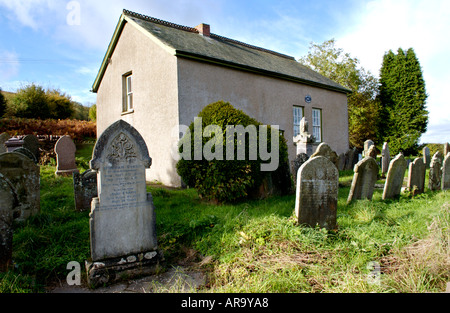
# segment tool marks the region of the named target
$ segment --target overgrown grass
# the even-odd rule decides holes
[[[338,206],[338,231],[334,232],[297,226],[293,215],[295,199],[294,195],[242,202],[234,205],[217,205],[200,201],[195,189],[172,190],[159,186],[150,187],[156,208],[158,242],[165,255],[169,268],[189,259],[187,264],[203,271],[208,275],[208,284],[198,291],[205,292],[396,292],[442,292],[450,278],[450,192],[428,192],[413,198],[404,193],[398,200],[381,200],[382,189],[376,189],[373,201],[356,201],[346,204],[353,172],[341,172]],[[14,228],[14,253],[15,269],[0,276],[0,292],[43,292],[44,286],[57,279],[64,281],[68,272],[66,265],[71,261],[84,262],[89,256],[89,237],[88,212],[80,213],[74,211],[72,178],[54,177],[54,167],[41,167],[41,214]],[[375,272],[376,280],[368,279]],[[85,151],[84,159],[91,154]]]

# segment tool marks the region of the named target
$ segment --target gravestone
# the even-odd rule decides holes
[[[381,164],[382,170],[382,176],[384,177],[386,174],[388,170],[390,161],[390,153],[389,149],[388,144],[387,142],[384,142],[382,150],[382,166]]]
[[[300,123],[300,134],[293,138],[294,143],[297,147],[297,155],[303,153],[308,154],[306,155],[311,156],[315,151],[317,149],[318,143],[315,142],[315,138],[314,137],[308,130],[308,123],[305,117],[303,117]]]
[[[292,162],[292,170],[293,180],[296,184],[297,180],[297,177],[298,169],[309,159],[308,155],[304,153],[301,153],[296,156],[296,157]]]
[[[7,148],[5,144],[10,138],[9,134],[5,133],[1,133],[3,134],[0,134],[0,154],[5,153],[7,152]]]
[[[441,184],[442,186],[442,190],[446,190],[450,189],[450,151],[446,156],[443,163],[442,170],[442,180]]]
[[[98,196],[97,187],[97,173],[90,169],[81,174],[75,171],[73,174],[74,193],[75,203],[75,209],[78,211],[86,211],[90,210],[91,206],[92,199]]]
[[[405,173],[407,167],[407,163],[402,153],[400,153],[390,162],[382,197],[383,200],[397,197],[400,195]]]
[[[17,195],[18,205],[14,213],[14,218],[20,221],[26,220],[27,218],[40,212],[40,168],[28,157],[20,153],[13,152],[9,152],[0,155],[0,172],[12,185]]]
[[[439,151],[434,154],[432,159],[431,160],[429,174],[429,180],[428,189],[432,191],[439,190],[441,189],[442,169],[442,153]]]
[[[371,145],[368,150],[366,155],[364,156],[369,156],[375,159],[377,158],[377,150],[375,145]]]
[[[36,164],[38,163],[38,161],[35,156],[31,151],[24,147],[21,147],[13,151],[16,153],[20,153],[26,156],[30,159]]]
[[[342,152],[339,156],[338,165],[338,169],[339,171],[343,171],[345,168],[345,154],[343,153]]]
[[[339,159],[337,153],[331,149],[331,148],[328,144],[323,142],[324,143],[320,143],[316,150],[311,156],[311,158],[318,156],[323,156],[327,158],[335,165],[337,169],[339,165]]]
[[[347,203],[349,203],[354,200],[368,199],[370,200],[372,199],[376,181],[379,169],[376,161],[374,158],[367,156],[362,160],[355,165],[354,170],[354,174],[350,191],[348,198]]]
[[[364,146],[363,157],[368,156],[368,154],[370,147],[374,145],[374,142],[371,140],[367,140],[364,142]]]
[[[31,152],[34,156],[37,161],[36,163],[38,163],[40,158],[39,143],[39,142],[38,138],[34,135],[26,135],[23,139],[23,148],[25,148]]]
[[[423,151],[423,160],[425,164],[426,168],[430,168],[431,157],[430,153],[430,149],[428,147],[424,147],[422,151]]]
[[[416,195],[424,192],[425,178],[426,169],[425,164],[423,161],[423,158],[416,158],[414,161],[409,164],[409,170],[407,186],[409,190],[412,194],[414,196]]]
[[[445,144],[444,142],[443,149],[443,155],[445,158],[450,151],[450,145],[447,141]]]
[[[7,149],[7,152],[12,152],[17,149],[23,146],[23,140],[18,139],[13,137],[14,138],[11,138],[5,142],[5,145]]]
[[[353,170],[355,164],[357,164],[358,160],[358,154],[356,148],[352,148],[354,149],[349,149],[345,154],[345,170]]]
[[[155,210],[151,194],[146,191],[145,170],[151,166],[151,159],[148,153],[147,146],[141,135],[129,124],[123,120],[119,120],[107,128],[98,139],[93,152],[93,158],[90,163],[91,169],[98,173],[98,197],[93,199],[91,204],[90,225],[91,261],[86,261],[86,269],[89,283],[94,286],[114,281],[124,275],[130,275],[154,272],[162,256],[157,246]]]
[[[318,226],[329,230],[333,230],[337,228],[337,206],[339,173],[335,165],[328,159],[322,156],[318,156],[310,159],[301,166],[298,172],[297,182],[295,212],[299,225],[306,225],[312,227]]]
[[[6,272],[10,266],[12,262],[13,234],[13,213],[14,209],[17,205],[17,198],[12,185],[1,173],[0,175],[0,272]]]
[[[76,165],[75,159],[76,147],[70,136],[64,136],[59,139],[55,145],[54,150],[56,154],[57,158],[57,166],[56,175],[66,176],[70,175],[74,172],[79,172]]]

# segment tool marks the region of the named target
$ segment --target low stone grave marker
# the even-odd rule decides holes
[[[407,163],[403,155],[404,154],[398,154],[390,163],[383,192],[382,200],[395,198],[400,195],[405,173],[407,167]]]
[[[311,156],[311,158],[318,156],[323,156],[327,158],[338,168],[339,164],[339,158],[336,152],[333,150],[331,148],[327,143],[321,142],[323,143],[320,143],[316,150]]]
[[[328,159],[322,156],[318,156],[310,159],[301,166],[298,172],[297,181],[295,212],[299,225],[306,225],[312,227],[318,226],[329,230],[333,230],[337,228],[337,211],[338,183],[339,173],[335,165]]]
[[[131,276],[144,273],[154,273],[162,256],[157,246],[155,210],[151,194],[146,192],[145,170],[151,166],[151,159],[148,153],[147,146],[141,135],[129,124],[123,120],[119,120],[107,128],[98,139],[93,152],[93,158],[90,163],[92,170],[98,172],[98,197],[92,200],[90,218],[90,228],[91,260],[86,262],[88,281],[92,286],[96,286],[114,281],[124,275]]]
[[[446,190],[450,189],[450,151],[446,156],[443,163],[442,170],[442,180],[441,184],[442,186],[442,190]]]
[[[430,164],[428,189],[432,191],[439,190],[443,187],[441,187],[442,173],[442,153],[438,151],[434,154]]]
[[[362,160],[355,165],[354,170],[354,174],[350,191],[348,198],[347,203],[349,203],[354,200],[368,199],[370,200],[372,199],[375,186],[379,170],[378,164],[374,158],[367,156]]]
[[[91,209],[91,205],[92,199],[98,196],[97,185],[97,173],[90,169],[81,174],[77,172],[73,172],[74,195],[75,203],[75,207],[77,211],[87,211]]]
[[[26,135],[23,139],[24,145],[23,143],[23,148],[27,149],[28,150],[33,154],[35,159],[36,159],[36,163],[38,163],[40,158],[39,143],[39,142],[38,138],[34,135],[30,134],[31,135]]]
[[[409,168],[408,181],[407,186],[409,190],[414,196],[416,195],[424,192],[425,179],[426,167],[424,161],[423,163],[423,158],[416,158],[414,161],[409,164]]]
[[[59,139],[55,145],[54,150],[57,156],[57,166],[56,175],[68,176],[69,175],[71,176],[73,172],[79,172],[76,165],[75,159],[76,147],[70,136],[64,136]]]
[[[386,141],[383,145],[382,152],[382,166],[381,164],[382,170],[382,175],[384,178],[387,173],[389,167],[390,159],[390,154],[389,147],[387,142]]]
[[[431,157],[430,153],[430,149],[428,147],[424,147],[422,151],[423,153],[423,160],[425,164],[426,168],[430,168]]]

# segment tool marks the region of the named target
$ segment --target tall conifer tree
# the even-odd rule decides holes
[[[382,134],[385,141],[389,142],[389,147],[393,153],[397,153],[401,151],[407,155],[415,153],[418,146],[418,142],[422,134],[426,132],[428,120],[428,112],[426,109],[426,102],[427,96],[421,67],[413,49],[411,48],[406,52],[400,48],[395,55],[392,50],[385,54],[380,72],[380,89],[379,96],[382,106]]]

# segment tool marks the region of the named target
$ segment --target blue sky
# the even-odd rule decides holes
[[[423,1],[405,0],[312,0],[145,0],[76,1],[62,0],[0,0],[0,87],[6,91],[14,91],[18,88],[32,82],[39,84],[47,88],[57,88],[71,95],[72,99],[88,106],[96,102],[96,95],[90,92],[93,83],[122,10],[126,9],[187,26],[195,26],[201,23],[209,23],[214,33],[287,54],[299,58],[307,54],[311,42],[321,43],[334,37],[338,46],[360,60],[361,66],[378,76],[384,52],[391,50],[414,48],[422,66],[428,94],[427,108],[430,112],[428,130],[421,138],[421,142],[450,142],[450,104],[447,98],[447,89],[450,83],[450,42],[447,38],[450,33],[450,0],[430,0]]]

